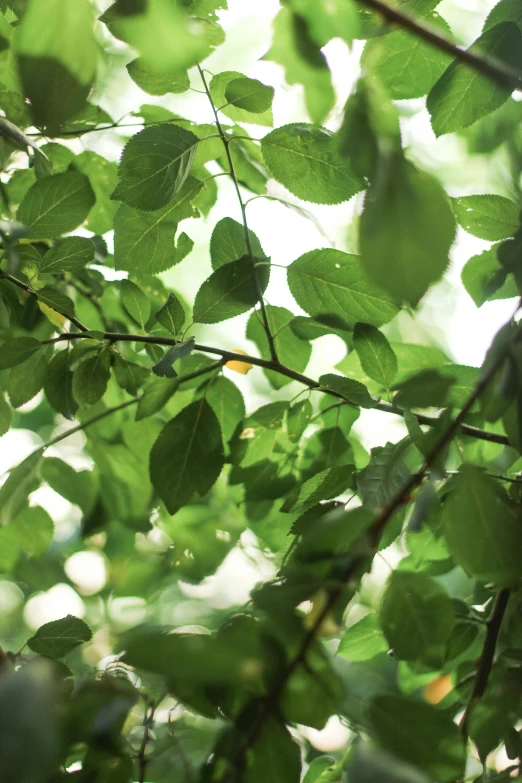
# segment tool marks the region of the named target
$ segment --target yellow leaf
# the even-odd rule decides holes
[[[436,704],[443,700],[451,691],[453,687],[450,675],[447,675],[438,677],[424,687],[423,691],[424,697],[430,704]]]
[[[63,329],[66,318],[55,310],[45,304],[41,302],[38,302],[40,308],[43,313],[53,325],[58,327],[59,329]]]
[[[249,362],[245,362],[235,359],[226,362],[225,366],[230,369],[241,374],[247,374],[251,370],[253,365]],[[241,354],[247,356],[246,352],[240,349],[235,349],[235,353]]]

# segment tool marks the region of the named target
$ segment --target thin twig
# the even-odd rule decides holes
[[[490,618],[487,623],[487,629],[484,644],[477,669],[472,690],[468,700],[460,726],[460,731],[463,737],[467,740],[469,725],[469,721],[474,703],[482,697],[486,690],[495,657],[496,646],[502,623],[506,610],[511,592],[509,588],[504,588],[497,594]]]
[[[391,7],[380,0],[357,0],[362,4],[381,14],[390,23],[396,25],[411,32],[417,37],[438,49],[450,55],[459,61],[492,80],[499,86],[513,90],[522,90],[522,74],[499,60],[491,57],[485,57],[470,50],[462,48],[428,27],[399,10]]]
[[[262,291],[257,271],[255,258],[252,247],[246,215],[246,208],[242,197],[231,154],[228,141],[229,141],[224,132],[219,119],[219,115],[213,100],[203,71],[198,64],[198,70],[214,115],[217,129],[223,143],[230,171],[229,172],[233,182],[242,215],[242,220],[247,251],[249,257],[253,268],[253,276],[262,317],[264,327],[266,334],[271,358],[273,362],[278,363],[278,358],[275,343],[271,331]]]

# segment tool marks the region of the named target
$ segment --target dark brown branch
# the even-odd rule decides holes
[[[510,589],[505,588],[497,594],[490,618],[487,623],[487,630],[483,648],[478,665],[472,690],[468,700],[460,726],[461,734],[465,739],[468,735],[469,721],[474,703],[484,695],[488,684],[490,674],[493,666],[497,642],[503,620],[510,596]]]
[[[357,0],[363,5],[379,13],[389,23],[410,31],[414,35],[436,48],[448,54],[477,72],[489,78],[501,87],[508,88],[512,90],[522,90],[522,74],[499,60],[489,57],[487,58],[455,44],[429,27],[405,14],[399,10],[391,7],[380,0]]]
[[[350,404],[343,396],[332,390],[322,388],[319,382],[305,375],[274,361],[201,344],[195,343],[195,350],[220,356],[226,363],[231,360],[254,365],[276,372],[300,383],[312,390],[316,390],[340,400],[339,405]],[[157,336],[106,332],[102,337],[113,342],[123,341],[140,342],[168,346],[177,345],[176,339]],[[509,442],[506,436],[461,423],[460,428],[462,433],[470,437],[507,446]],[[373,409],[403,417],[405,412],[392,404],[381,401]],[[85,338],[89,338],[89,334],[73,333],[65,333],[49,341],[50,343]],[[430,417],[423,414],[415,414],[419,423],[435,427],[439,422],[438,417]]]
[[[229,167],[229,172],[233,182],[241,212],[246,246],[248,255],[252,265],[254,282],[256,289],[257,298],[259,302],[262,319],[272,361],[278,362],[277,352],[274,339],[272,335],[264,301],[262,288],[261,287],[255,259],[252,247],[246,214],[246,210],[239,186],[229,146],[229,141],[224,132],[219,119],[219,115],[213,100],[203,71],[198,64],[198,70],[214,115],[217,129],[223,143]]]

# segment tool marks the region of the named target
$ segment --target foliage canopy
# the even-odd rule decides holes
[[[418,783],[521,779],[522,661],[522,336],[517,303],[522,292],[521,135],[522,13],[514,0],[499,0],[468,47],[461,45],[457,12],[432,0],[280,0],[263,60],[250,69],[224,33],[232,13],[224,0],[0,0],[0,440],[8,465],[0,489],[0,779],[4,783],[365,783]],[[476,307],[506,299],[505,318],[480,368],[455,362],[426,330],[426,303],[452,297],[448,267],[468,238],[479,250],[462,269],[462,284]],[[421,147],[428,117],[433,145],[454,145],[460,161],[486,180],[466,187]],[[273,262],[287,209],[306,231],[323,232],[322,243]],[[251,230],[252,201],[271,201],[281,222]],[[338,721],[346,739],[328,754],[314,732]],[[255,561],[254,586],[243,604],[237,557]],[[331,208],[342,214],[343,237],[332,243],[320,223]],[[131,113],[120,119],[112,110],[118,91],[137,97]],[[354,85],[336,64],[335,45],[350,53]],[[378,438],[385,417],[402,422],[396,439]],[[231,602],[215,589],[221,577],[232,583]],[[280,110],[288,94],[296,98],[296,110]],[[379,445],[366,449],[371,428]],[[438,334],[447,325],[439,309]]]

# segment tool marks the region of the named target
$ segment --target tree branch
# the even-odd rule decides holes
[[[387,523],[406,498],[419,486],[425,476],[438,459],[440,455],[458,432],[466,416],[494,378],[505,357],[508,348],[507,344],[477,384],[462,409],[430,450],[420,471],[411,475],[392,500],[383,509],[368,531],[369,550],[353,558],[346,570],[339,578],[336,586],[331,588],[329,597],[314,623],[305,636],[295,656],[261,703],[256,719],[240,744],[229,769],[219,778],[219,783],[229,783],[237,770],[243,766],[248,751],[256,741],[263,727],[265,721],[276,708],[290,678],[297,668],[302,664],[324,621],[340,598],[346,586],[362,575],[375,555],[380,540]],[[486,687],[492,660],[486,659],[479,669],[483,671],[480,680],[481,686]],[[489,638],[496,640],[505,608],[494,613],[496,620]],[[491,650],[491,642],[488,646],[488,655]]]
[[[474,703],[481,698],[485,693],[494,661],[496,646],[502,623],[510,596],[510,589],[505,588],[497,594],[490,618],[487,623],[487,630],[483,648],[478,665],[472,690],[468,700],[460,726],[461,735],[466,739],[468,735],[469,721]]]
[[[332,390],[322,388],[319,382],[280,363],[215,347],[196,343],[195,350],[220,356],[226,362],[233,360],[238,362],[252,364],[275,372],[298,382],[312,390],[316,390],[340,400],[339,405],[351,404],[338,393]],[[180,342],[174,339],[157,336],[106,332],[102,337],[113,342],[125,341],[138,342],[168,346],[173,346]],[[505,435],[491,432],[461,422],[460,427],[463,434],[473,438],[508,446],[509,442]],[[404,417],[404,411],[392,404],[381,401],[372,409]],[[65,333],[47,342],[51,343],[79,339],[93,339],[89,334],[77,333]],[[419,423],[429,426],[435,426],[439,423],[439,419],[421,414],[415,414]]]
[[[459,61],[492,80],[501,87],[508,88],[512,90],[522,90],[522,74],[518,71],[511,68],[501,61],[490,57],[487,58],[455,44],[435,31],[397,9],[391,7],[380,0],[357,0],[363,5],[377,12],[390,23],[409,31],[432,46],[450,55]]]
[[[198,64],[198,70],[204,86],[205,91],[212,108],[218,132],[222,140],[229,165],[230,173],[235,189],[241,212],[246,246],[248,255],[252,264],[254,281],[261,312],[264,327],[266,334],[272,361],[278,363],[278,358],[274,340],[272,335],[264,301],[263,294],[260,284],[251,242],[249,230],[246,215],[246,209],[243,201],[230,150],[228,140],[220,123],[219,116],[206,81],[204,73]]]

